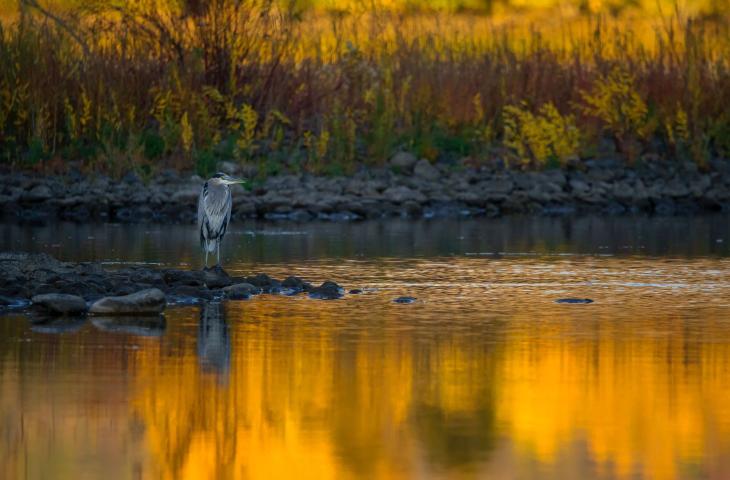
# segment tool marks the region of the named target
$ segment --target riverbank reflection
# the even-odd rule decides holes
[[[261,296],[248,300],[168,310],[163,330],[99,326],[91,322],[69,329],[35,331],[22,317],[0,317],[0,423],[3,478],[62,478],[95,477],[114,468],[121,478],[494,478],[727,478],[730,474],[730,307],[730,261],[696,259],[663,263],[641,259],[483,260],[468,258],[400,265],[361,264],[360,278],[388,278],[389,283],[340,301],[324,302],[301,297]],[[591,305],[556,305],[556,297],[579,293],[597,300]],[[412,305],[396,305],[391,300],[405,288],[420,300]],[[307,266],[330,272],[335,265]]]

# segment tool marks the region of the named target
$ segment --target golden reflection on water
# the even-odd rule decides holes
[[[334,302],[265,296],[249,301],[167,311],[167,331],[160,338],[103,332],[88,323],[76,332],[55,335],[30,332],[24,319],[1,318],[0,451],[4,478],[72,478],[105,476],[111,478],[536,478],[729,478],[730,470],[730,261],[592,258],[457,259],[384,263],[363,262],[356,267],[323,263],[300,265],[293,270],[320,279],[325,272],[354,286],[372,287],[378,290]],[[597,300],[593,305],[557,305],[554,298],[585,295]],[[403,293],[414,293],[419,303],[396,306],[390,300]]]

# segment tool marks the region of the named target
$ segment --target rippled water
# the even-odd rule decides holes
[[[248,301],[167,310],[165,325],[107,324],[79,321],[38,326],[17,315],[0,318],[0,478],[383,478],[730,478],[730,220],[726,217],[653,219],[512,219],[453,222],[334,224],[248,224],[235,226],[224,251],[228,271],[239,273],[297,274],[316,282],[330,278],[366,293],[328,302],[299,297],[260,296]],[[64,259],[199,266],[200,258],[189,226],[81,226],[68,224],[43,227],[0,225],[1,248],[46,251]],[[564,297],[592,298],[592,305],[555,304]],[[391,302],[401,294],[418,298],[410,306]]]

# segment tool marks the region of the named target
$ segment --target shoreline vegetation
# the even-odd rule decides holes
[[[461,8],[398,8],[395,1],[381,8],[341,8],[343,1],[327,9],[304,4],[260,0],[87,2],[22,0],[0,14],[0,168],[6,172],[31,171],[37,175],[77,171],[120,178],[129,171],[147,181],[169,168],[208,176],[226,162],[257,173],[257,182],[276,175],[351,175],[363,169],[393,168],[392,159],[404,151],[442,171],[560,171],[584,175],[591,164],[612,161],[618,177],[645,164],[672,173],[688,164],[707,177],[730,157],[730,20],[724,0],[688,12],[672,4],[648,14],[640,3],[603,5],[580,4],[532,10],[504,2],[461,2]]]

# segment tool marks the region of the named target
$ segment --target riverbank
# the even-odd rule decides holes
[[[562,215],[593,213],[616,215],[641,212],[662,215],[681,215],[730,210],[730,161],[714,160],[705,171],[690,162],[644,161],[630,168],[614,160],[588,160],[580,169],[533,172],[506,170],[497,166],[466,168],[429,163],[406,154],[395,155],[387,168],[363,169],[351,176],[315,176],[304,174],[272,176],[260,181],[252,181],[248,191],[238,186],[234,191],[233,218],[301,221],[318,220],[347,221],[388,217],[447,218],[517,214]],[[177,223],[195,222],[197,200],[203,181],[199,176],[167,170],[145,181],[133,173],[116,180],[103,175],[83,175],[76,172],[61,176],[41,176],[25,173],[0,174],[0,210],[7,220],[41,222],[54,220]],[[240,171],[234,164],[225,164],[230,173],[253,177],[251,171]]]

